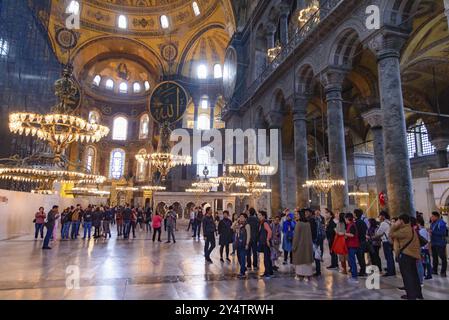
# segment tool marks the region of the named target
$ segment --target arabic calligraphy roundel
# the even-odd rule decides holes
[[[186,110],[188,102],[188,97],[184,88],[177,83],[172,81],[169,81],[161,83],[154,89],[150,99],[149,110],[154,120],[159,123],[167,122],[171,124],[176,122],[182,118]]]

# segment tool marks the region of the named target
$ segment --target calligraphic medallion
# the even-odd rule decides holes
[[[182,118],[187,108],[188,100],[188,96],[184,88],[177,83],[172,81],[168,81],[161,83],[154,89],[150,99],[149,108],[150,113],[155,121],[161,124],[167,122],[171,124],[176,122]]]

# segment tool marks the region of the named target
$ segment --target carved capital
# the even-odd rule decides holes
[[[288,18],[288,16],[290,13],[290,6],[286,3],[282,2],[279,6],[280,17],[283,18]]]
[[[270,22],[265,25],[265,31],[267,36],[273,36],[276,32],[277,29],[275,24],[274,24]]]
[[[307,111],[307,107],[310,100],[310,96],[306,95],[296,94],[294,98],[293,113],[293,121],[305,121],[306,119]]]
[[[369,124],[371,128],[381,128],[383,124],[383,114],[381,109],[379,108],[374,108],[362,114],[363,119]]]
[[[344,80],[348,72],[348,70],[343,68],[332,67],[328,67],[323,73],[322,81],[325,88],[326,95],[334,91],[338,91],[341,95],[342,85]]]
[[[282,127],[283,117],[284,116],[281,112],[276,110],[271,110],[267,115],[267,119],[269,126],[270,129],[279,129]]]
[[[407,41],[408,35],[402,32],[390,29],[384,28],[372,36],[366,43],[366,47],[369,49],[377,56],[378,60],[381,60],[392,57],[399,58],[401,50],[404,45]]]

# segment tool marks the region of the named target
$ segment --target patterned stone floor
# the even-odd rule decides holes
[[[238,266],[236,257],[232,257],[232,263],[220,264],[218,247],[213,254],[214,265],[205,264],[203,256],[203,241],[192,240],[189,233],[185,232],[185,226],[179,225],[177,244],[153,243],[147,233],[139,231],[136,239],[128,240],[116,239],[114,234],[111,240],[93,240],[57,241],[52,244],[53,250],[41,251],[42,241],[34,240],[32,236],[26,236],[0,241],[1,262],[0,267],[0,299],[193,299],[309,299],[313,300],[326,299],[340,299],[385,300],[399,299],[402,293],[397,288],[401,283],[401,277],[381,279],[380,290],[368,290],[363,279],[359,284],[349,284],[346,276],[334,271],[324,270],[323,276],[307,283],[295,281],[292,274],[293,269],[289,266],[282,266],[277,276],[269,280],[258,279],[258,275],[262,270],[251,272],[247,280],[241,280],[236,277]],[[424,291],[425,299],[449,299],[449,279],[436,278],[425,282]],[[66,285],[68,273],[74,265],[80,272],[79,289],[68,289]],[[324,261],[324,266],[328,265],[328,261]]]

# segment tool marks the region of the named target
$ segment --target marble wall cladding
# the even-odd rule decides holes
[[[63,198],[58,195],[45,195],[33,194],[25,192],[21,192],[5,190],[0,189],[0,240],[12,238],[32,233],[34,229],[34,225],[32,222],[35,214],[40,206],[44,207],[47,213],[53,205],[60,205],[60,212],[64,208],[73,205],[80,204],[85,207],[90,203],[98,203],[102,200],[98,198],[79,198],[73,199],[67,198]]]
[[[54,55],[43,26],[28,6],[26,1],[1,1],[0,10],[0,42],[1,46],[0,57],[0,132],[2,139],[0,146],[0,156],[8,156],[12,153],[22,153],[20,149],[30,144],[18,141],[12,145],[11,141],[13,136],[9,134],[8,125],[8,112],[25,110],[42,111],[48,111],[56,101],[53,86],[55,80],[59,78],[62,68]]]

